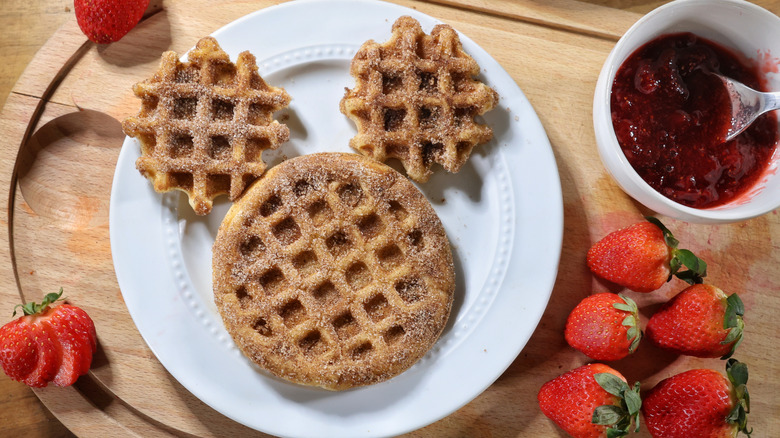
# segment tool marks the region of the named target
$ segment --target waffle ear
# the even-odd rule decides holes
[[[425,34],[418,21],[408,16],[402,16],[393,24],[391,37],[383,45],[370,40],[363,44],[352,60],[350,71],[355,80],[355,88],[347,89],[340,103],[340,110],[355,123],[358,132],[350,141],[350,146],[362,154],[382,162],[392,158],[398,159],[404,167],[408,176],[418,182],[426,182],[433,172],[432,166],[436,163],[455,174],[469,158],[474,147],[490,141],[493,135],[491,126],[477,122],[475,118],[493,109],[498,104],[498,93],[478,80],[479,66],[476,61],[463,51],[457,32],[448,25],[436,25],[430,35]]]
[[[260,77],[254,56],[248,52],[240,53],[235,65],[213,37],[204,37],[189,54],[187,62],[181,62],[176,52],[165,52],[162,57],[160,68],[151,78],[134,86],[134,92],[142,101],[142,107],[136,116],[128,117],[123,123],[124,132],[141,142],[141,155],[135,164],[138,170],[151,181],[155,190],[161,193],[176,190],[187,193],[191,207],[199,216],[211,212],[214,197],[225,194],[232,200],[237,200],[249,185],[266,171],[266,165],[262,158],[262,151],[277,148],[289,139],[289,128],[273,119],[273,113],[286,107],[291,99],[284,89],[270,86]]]
[[[220,63],[231,63],[228,54],[222,50],[215,38],[208,36],[203,38],[202,38],[196,43],[196,47],[188,54],[188,59],[191,64],[204,65]]]

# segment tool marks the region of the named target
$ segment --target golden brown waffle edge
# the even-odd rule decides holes
[[[293,158],[271,168],[233,205],[221,225],[213,249],[213,274],[214,298],[227,329],[242,352],[255,363],[277,377],[300,384],[338,390],[376,383],[393,377],[416,363],[438,339],[448,319],[454,291],[454,269],[449,244],[440,221],[429,202],[405,177],[388,166],[356,154],[320,153]]]
[[[237,199],[251,182],[264,173],[266,166],[262,158],[262,151],[277,148],[289,139],[289,128],[273,119],[273,113],[286,107],[291,99],[284,89],[270,86],[260,77],[254,56],[246,51],[239,54],[235,65],[213,37],[204,37],[188,55],[188,61],[182,63],[175,52],[170,51],[163,53],[159,70],[150,78],[134,85],[133,92],[142,102],[138,114],[123,120],[123,130],[127,135],[137,138],[141,144],[141,155],[135,164],[138,170],[151,181],[156,191],[163,192],[178,190],[188,194],[190,205],[197,214],[204,215],[211,211],[213,199],[218,195],[227,194],[231,200]]]
[[[431,166],[436,162],[450,172],[457,172],[467,160],[475,146],[488,142],[494,136],[491,127],[476,122],[475,118],[494,108],[498,102],[498,93],[475,78],[479,73],[479,65],[463,49],[457,33],[449,25],[437,24],[427,36],[417,21],[409,16],[402,16],[393,24],[391,38],[382,45],[371,40],[364,43],[353,58],[350,71],[355,81],[354,89],[347,88],[339,109],[356,124],[357,133],[350,141],[350,146],[362,154],[383,162],[392,158],[399,159],[409,176],[417,182],[426,182],[432,173]]]

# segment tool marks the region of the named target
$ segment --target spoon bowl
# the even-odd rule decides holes
[[[772,110],[780,109],[780,93],[776,92],[759,92],[735,80],[722,75],[713,73],[713,75],[719,78],[723,83],[729,96],[731,103],[731,125],[727,132],[726,141],[730,141],[746,129],[761,115]]]

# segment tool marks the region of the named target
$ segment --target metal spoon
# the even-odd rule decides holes
[[[730,141],[741,133],[755,121],[757,117],[768,111],[780,109],[780,93],[776,92],[759,92],[733,79],[718,74],[714,74],[724,83],[732,104],[731,113],[731,126],[728,131],[726,141]]]

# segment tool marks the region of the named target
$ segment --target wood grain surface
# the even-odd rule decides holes
[[[0,52],[3,62],[0,63],[0,108],[4,104],[14,85],[35,54],[60,26],[73,16],[73,4],[71,0],[50,0],[40,1],[8,0],[3,2],[0,18],[0,28],[5,29],[0,34]],[[12,381],[4,374],[0,372],[0,436],[17,437],[23,436],[36,437],[69,437],[73,435],[40,401],[31,389],[20,383]],[[11,315],[4,309],[0,313],[0,322],[5,323]],[[11,283],[3,286],[10,289],[16,288]]]
[[[75,23],[70,0],[5,0],[0,15],[2,61],[0,65],[0,131],[5,141],[0,159],[0,183],[12,188],[7,214],[2,216],[10,231],[1,240],[0,324],[10,320],[10,309],[21,300],[39,300],[44,293],[63,285],[75,303],[85,308],[97,322],[101,348],[90,373],[72,387],[32,390],[0,374],[0,437],[121,436],[256,436],[261,435],[229,420],[194,397],[165,371],[140,337],[123,304],[112,266],[108,233],[108,198],[115,164],[123,136],[118,122],[138,109],[129,87],[155,70],[162,50],[186,51],[199,38],[237,18],[276,1],[226,1],[207,9],[205,0],[153,2],[148,18],[119,43],[101,47],[86,42]],[[644,13],[666,2],[643,0],[489,0],[396,1],[454,25],[485,49],[509,72],[532,103],[547,132],[555,154],[563,188],[565,229],[559,273],[549,305],[531,341],[506,372],[483,394],[453,414],[409,436],[520,437],[565,435],[539,412],[534,396],[542,383],[589,360],[567,346],[562,333],[567,313],[587,294],[611,289],[591,276],[584,264],[584,254],[593,242],[611,230],[633,223],[649,212],[626,196],[606,173],[597,156],[590,111],[596,80],[603,61],[619,36]],[[780,217],[776,211],[752,220],[730,225],[696,225],[662,218],[684,244],[711,263],[708,281],[729,292],[739,292],[747,307],[746,339],[736,356],[751,366],[751,422],[758,436],[780,436],[780,355],[777,351],[780,322],[774,315],[780,311]],[[698,366],[723,371],[721,361],[672,356],[645,343],[633,357],[610,364],[648,389],[667,376]],[[645,317],[683,286],[676,280],[651,295],[632,294]],[[780,0],[755,1],[778,14]]]

